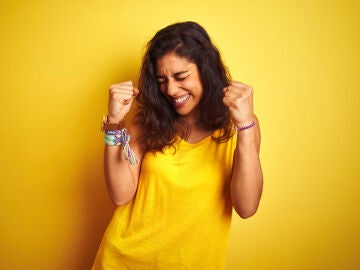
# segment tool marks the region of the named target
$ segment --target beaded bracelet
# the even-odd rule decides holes
[[[133,165],[138,162],[138,161],[134,153],[131,149],[129,143],[130,139],[130,135],[128,133],[127,135],[127,130],[128,129],[124,128],[120,130],[109,130],[105,131],[104,140],[105,138],[105,144],[110,146],[114,146],[123,145],[123,151],[122,155],[123,159],[128,160],[131,165]]]
[[[248,125],[242,126],[240,127],[234,126],[234,128],[237,132],[252,128],[254,125],[255,127],[256,122],[254,121],[252,122]]]

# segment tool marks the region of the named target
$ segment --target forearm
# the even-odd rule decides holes
[[[128,160],[123,160],[122,155],[123,147],[119,145],[120,146],[111,146],[105,145],[104,158],[104,167],[106,182],[107,187],[109,195],[112,201],[117,205],[122,205],[131,200],[134,195],[136,191],[139,174],[139,164],[131,165]]]
[[[125,117],[129,112],[133,101],[139,92],[137,88],[133,86],[132,81],[127,81],[120,83],[111,85],[109,89],[108,115],[104,120],[102,130],[105,131],[105,137],[104,166],[106,182],[109,195],[113,202],[117,205],[121,205],[126,203],[134,197],[137,188],[137,184],[140,172],[140,167],[143,151],[141,152],[138,137],[139,127],[134,126],[131,120],[129,130],[122,129]],[[133,152],[137,158],[137,163],[132,157],[131,150],[127,160],[123,160],[123,145],[128,146],[129,143]],[[131,141],[130,143],[127,135],[131,134]]]
[[[243,219],[252,216],[257,211],[262,191],[263,179],[259,156],[260,140],[260,132],[258,122],[254,127],[249,129],[238,132],[237,145],[234,154],[232,179],[231,184],[231,196],[233,205],[235,210]]]

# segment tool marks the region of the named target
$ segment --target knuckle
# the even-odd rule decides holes
[[[249,96],[253,94],[253,88],[251,87],[247,87],[244,92],[246,95],[247,96]]]
[[[119,99],[120,97],[121,96],[117,93],[111,93],[110,96],[111,99]]]
[[[109,89],[109,94],[112,95],[118,93],[118,89],[114,88],[110,88],[112,89]]]

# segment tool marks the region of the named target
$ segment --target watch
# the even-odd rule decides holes
[[[101,131],[106,132],[104,131],[117,130],[121,130],[124,126],[124,122],[122,121],[118,123],[109,123],[108,120],[108,116],[104,114],[101,127]]]

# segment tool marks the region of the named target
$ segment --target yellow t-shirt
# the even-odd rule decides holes
[[[236,144],[236,135],[225,143],[217,143],[209,136],[194,144],[190,144],[183,140],[176,144],[176,152],[170,147],[163,152],[146,153],[143,159],[137,193],[132,201],[122,206],[118,207],[105,233],[92,269],[97,270],[123,269],[138,270],[146,269],[181,270],[187,269],[198,270],[218,270],[224,268],[232,210],[229,188],[232,168],[233,154]]]

